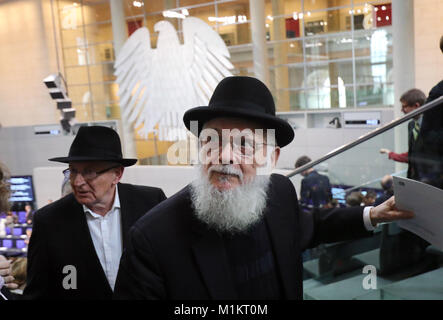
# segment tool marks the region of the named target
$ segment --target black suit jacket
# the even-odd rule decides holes
[[[135,224],[131,229],[127,246],[122,256],[114,294],[115,299],[237,299],[237,294],[230,276],[229,265],[222,238],[215,232],[210,230],[195,218],[190,198],[189,185],[182,190],[157,206]],[[313,214],[304,213],[299,209],[295,189],[289,179],[280,175],[272,175],[265,212],[265,221],[269,229],[272,250],[276,259],[276,270],[280,277],[286,299],[302,299],[302,251],[323,242],[332,242],[370,235],[363,225],[363,208],[352,208],[317,211]]]
[[[53,299],[111,299],[113,293],[106,277],[95,250],[82,206],[76,200],[74,196],[71,194],[38,210],[34,216],[33,230],[28,250],[27,285],[24,291],[24,299],[30,299],[48,298]],[[162,190],[157,188],[118,183],[118,190],[121,208],[121,220],[123,244],[123,249],[128,241],[128,232],[131,226],[144,214],[166,198]],[[66,290],[63,286],[63,279],[72,272],[63,273],[63,268],[68,265],[75,266],[77,273],[77,289]]]
[[[418,180],[419,176],[418,175],[418,169],[421,162],[421,158],[419,155],[421,148],[422,140],[420,139],[414,140],[413,129],[415,125],[415,121],[413,120],[408,123],[408,165],[407,176],[408,178]]]

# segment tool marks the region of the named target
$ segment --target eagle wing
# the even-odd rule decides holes
[[[118,95],[120,98],[120,105],[122,109],[122,118],[132,124],[139,116],[143,110],[148,98],[148,91],[149,91],[151,71],[155,52],[151,47],[149,30],[145,27],[141,27],[130,36],[121,49],[114,64],[116,80],[119,86]]]
[[[216,31],[213,30],[210,26],[200,19],[193,17],[187,17],[183,22],[184,52],[184,59],[186,67],[192,80],[192,84],[197,100],[197,104],[206,106],[217,84],[225,77],[233,75],[229,70],[233,69],[234,67],[229,60],[230,56],[229,52],[224,42]]]

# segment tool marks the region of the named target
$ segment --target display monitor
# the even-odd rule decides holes
[[[13,203],[20,202],[27,202],[32,203],[35,201],[33,184],[32,175],[25,175],[23,176],[13,176],[8,180],[10,184],[11,188],[11,195],[9,201]]]
[[[351,188],[351,186],[345,185],[331,185],[331,188],[332,198],[336,200],[341,206],[345,206],[346,204],[346,194],[347,196],[346,190],[350,188]]]

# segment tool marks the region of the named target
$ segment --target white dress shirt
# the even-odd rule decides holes
[[[114,203],[110,211],[103,216],[95,213],[83,205],[83,209],[86,215],[87,222],[93,243],[98,257],[105,274],[113,291],[118,271],[120,259],[122,254],[122,242],[121,215],[120,204],[117,187],[116,186]]]

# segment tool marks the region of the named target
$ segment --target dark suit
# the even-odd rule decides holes
[[[417,153],[419,175],[420,180],[435,186],[439,188],[443,189],[443,102],[432,109],[427,111],[423,114],[423,118],[419,136],[420,142],[420,149]],[[430,92],[426,104],[442,96],[443,96],[443,81],[440,81]]]
[[[415,125],[415,120],[413,120],[408,123],[408,164],[407,177],[411,179],[418,180],[418,167],[420,160],[418,156],[418,153],[421,148],[421,139],[414,140],[413,130]]]
[[[74,196],[71,194],[38,210],[34,216],[33,232],[29,243],[28,255],[27,285],[24,292],[24,298],[29,299],[45,298],[54,299],[110,299],[113,293],[96,253],[82,205],[77,202]],[[123,248],[127,245],[129,229],[141,216],[166,198],[162,190],[157,188],[118,183],[118,191],[121,208],[121,221]],[[77,289],[66,290],[63,286],[63,279],[72,272],[63,273],[64,267],[69,265],[74,266],[77,272]]]
[[[330,182],[328,177],[320,174],[316,170],[310,172],[306,177],[302,179],[300,193],[300,200],[301,204],[311,207],[318,208],[328,203],[332,198]]]
[[[194,217],[190,196],[189,185],[179,192],[153,209],[136,223],[131,229],[126,250],[122,256],[114,294],[115,299],[237,299],[237,293],[233,284],[225,247],[219,234],[210,230]],[[271,247],[276,263],[276,269],[282,288],[282,296],[286,299],[302,299],[302,251],[321,242],[332,242],[360,237],[371,234],[364,228],[362,208],[337,209],[309,214],[302,213],[299,209],[295,190],[289,179],[280,175],[272,175],[268,193],[269,197],[265,211],[265,222],[269,231]]]

